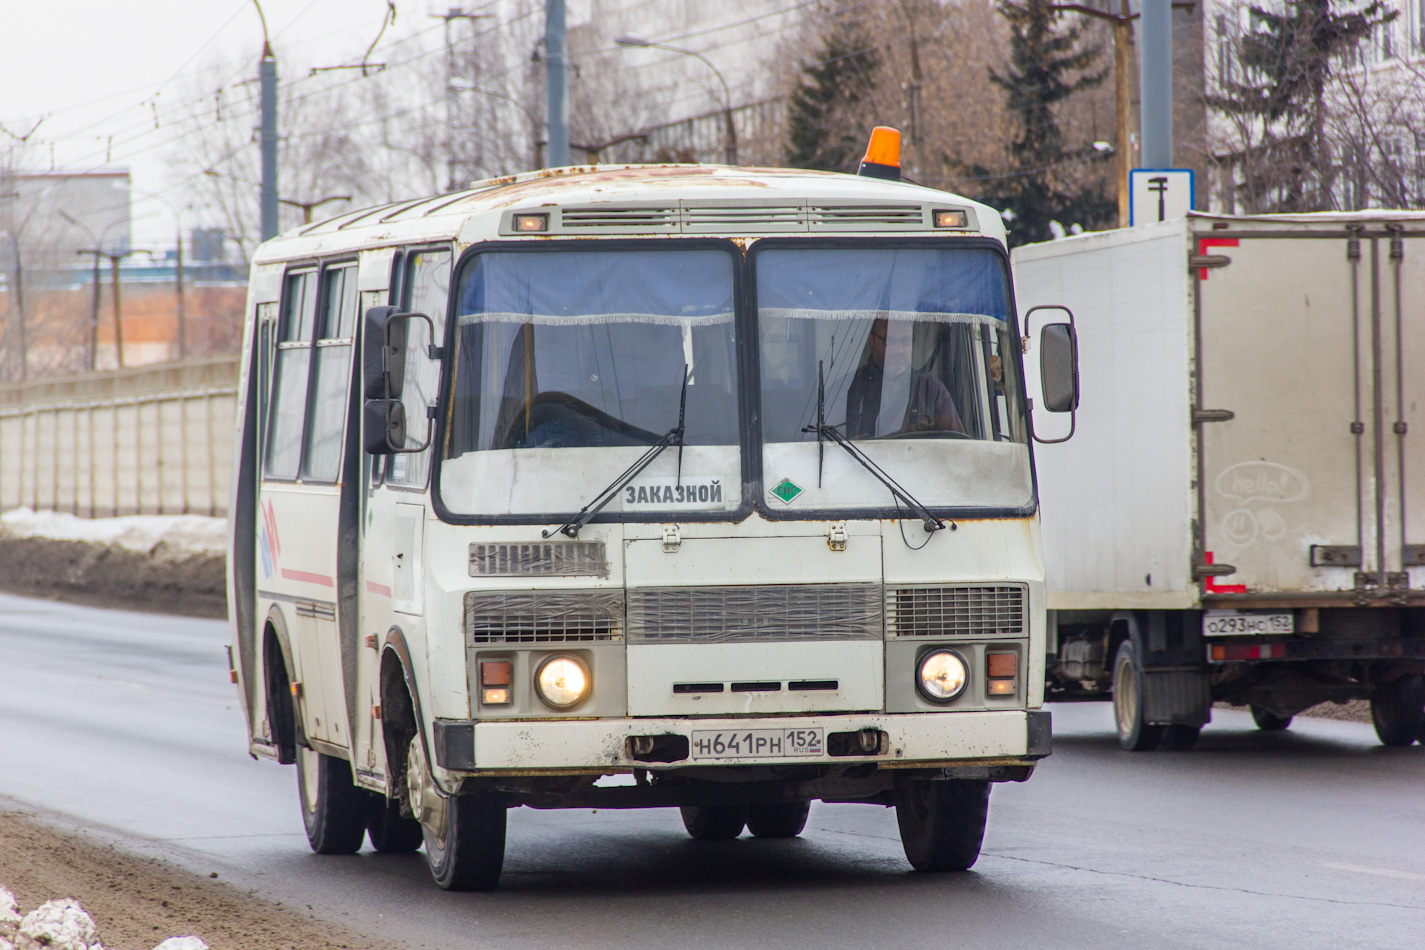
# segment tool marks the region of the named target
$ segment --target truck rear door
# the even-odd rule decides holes
[[[1402,518],[1412,507],[1419,522],[1425,515],[1420,502],[1403,494],[1411,470],[1418,486],[1425,471],[1425,451],[1407,443],[1412,421],[1421,411],[1411,389],[1412,371],[1418,391],[1425,341],[1421,309],[1422,253],[1405,254],[1409,241],[1375,221],[1354,226],[1336,221],[1269,229],[1252,225],[1195,232],[1197,298],[1197,378],[1201,395],[1194,413],[1200,455],[1198,501],[1202,542],[1200,561],[1237,568],[1231,575],[1204,577],[1204,595],[1346,591],[1366,593],[1400,584],[1403,560],[1425,549],[1408,545]]]

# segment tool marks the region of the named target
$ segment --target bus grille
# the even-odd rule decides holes
[[[616,641],[622,638],[623,614],[623,595],[621,591],[544,591],[505,593],[467,592],[464,599],[465,628],[472,644],[583,642]]]
[[[958,637],[1023,636],[1026,630],[1024,585],[958,585],[954,586],[888,588],[886,593],[887,605],[887,630],[890,635],[900,637]]]
[[[836,585],[735,586],[691,588],[633,588],[628,591],[628,636],[630,642],[662,643],[675,642],[717,643],[721,642],[879,639],[882,635],[882,598],[879,585]]]
[[[576,542],[562,541],[542,543],[473,543],[469,545],[469,575],[474,576],[608,576],[609,570],[603,542]]]

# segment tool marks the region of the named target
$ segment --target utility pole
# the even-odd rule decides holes
[[[10,239],[13,248],[14,270],[14,283],[8,296],[9,301],[17,316],[18,344],[20,359],[19,375],[21,381],[27,380],[27,362],[26,321],[24,307],[23,284],[23,268],[22,255],[19,238],[13,231],[6,229],[1,232]]]
[[[923,79],[919,51],[917,22],[912,4],[909,0],[901,0],[900,6],[909,30],[909,47],[911,76],[907,89],[907,97],[909,136],[913,159],[912,178],[918,180],[926,173],[927,167],[925,155],[925,131],[923,127],[923,106],[922,101]]]
[[[567,62],[568,57],[565,0],[546,0],[546,28],[545,41],[547,118],[548,126],[548,164],[552,167],[563,167],[571,164],[569,133]]]
[[[444,20],[444,39],[446,52],[445,65],[446,69],[445,84],[445,141],[447,172],[447,191],[453,192],[459,189],[456,170],[458,163],[454,141],[455,111],[453,103],[458,86],[455,82],[454,69],[455,54],[451,30],[451,21],[463,19],[473,22],[492,14],[473,14],[453,6],[442,14],[428,14],[431,18]],[[474,89],[474,77],[472,76],[470,88]]]
[[[122,258],[128,256],[129,252],[120,253],[104,253],[109,258],[111,266],[111,285],[114,313],[114,319],[117,369],[124,369],[122,323],[120,293],[120,280],[119,263]]]
[[[1074,13],[1110,22],[1113,32],[1116,129],[1115,134],[1115,158],[1119,227],[1129,226],[1129,173],[1133,166],[1131,138],[1132,119],[1131,110],[1131,76],[1132,22],[1140,16],[1131,12],[1129,0],[1118,0],[1120,12],[1116,14],[1077,3],[1054,4],[1054,9]],[[1171,8],[1192,10],[1195,3],[1179,1],[1171,3]]]
[[[1171,12],[1170,0],[1142,0],[1140,47],[1140,79],[1141,167],[1152,169],[1173,167],[1172,79]]]
[[[182,227],[180,222],[177,233],[176,252],[176,293],[177,337],[178,359],[185,359],[187,354],[185,301],[184,297],[183,244]]]
[[[114,307],[116,352],[116,360],[118,368],[123,369],[123,351],[119,261],[132,252],[108,252],[99,247],[77,250],[76,254],[93,254],[93,273],[92,277],[94,288],[91,307],[88,364],[90,372],[97,368],[97,341],[99,318],[99,307],[101,286],[100,265],[100,257],[108,258],[111,264],[112,298]]]

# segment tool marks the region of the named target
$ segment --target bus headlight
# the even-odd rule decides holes
[[[917,687],[924,698],[935,703],[947,703],[958,697],[964,690],[967,684],[967,667],[960,655],[948,650],[932,650],[921,657],[917,669]]]
[[[577,658],[569,655],[556,655],[545,659],[538,668],[535,678],[537,692],[544,702],[557,709],[571,708],[584,700],[590,691],[591,680],[587,666]]]

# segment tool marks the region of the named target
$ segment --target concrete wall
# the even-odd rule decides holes
[[[93,517],[138,514],[199,514],[225,516],[227,512],[236,406],[237,357],[227,356],[79,376],[44,379],[24,384],[0,387],[0,510],[21,506]]]

